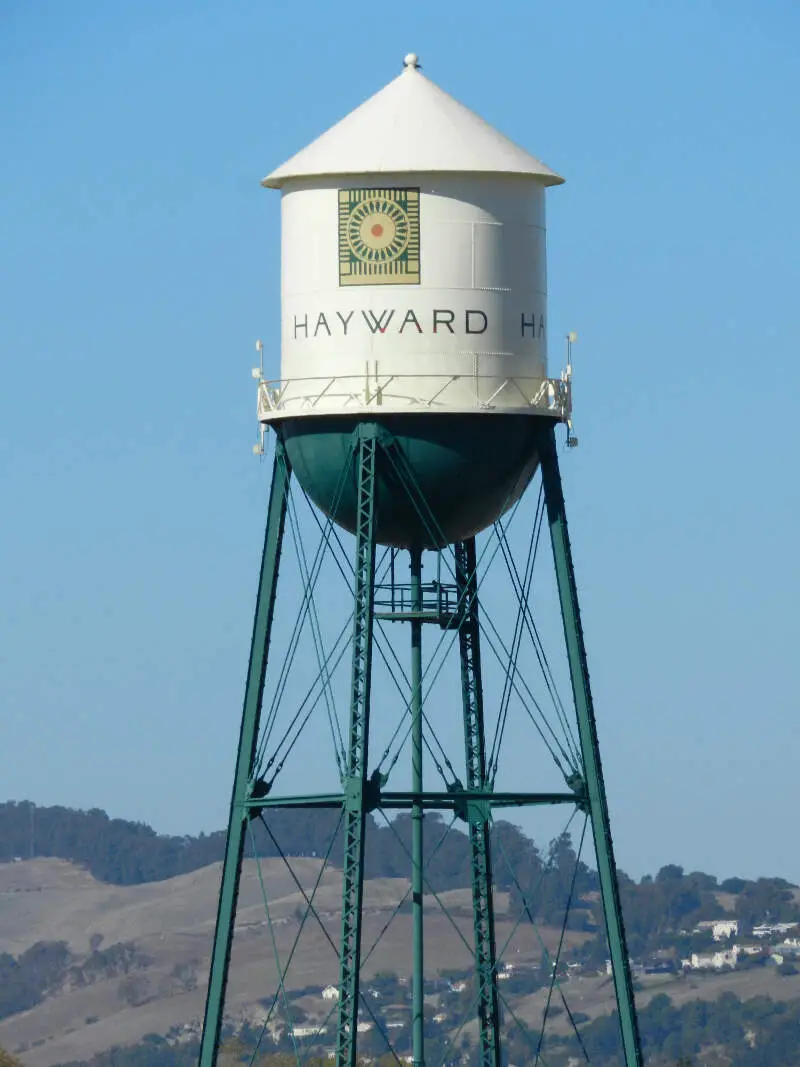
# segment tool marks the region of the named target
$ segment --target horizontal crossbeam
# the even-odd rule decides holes
[[[468,802],[480,802],[496,807],[532,806],[536,805],[581,804],[584,798],[581,793],[571,792],[529,793],[454,790],[445,792],[391,792],[381,793],[375,806],[386,809],[405,809],[418,802],[430,809],[453,809]],[[245,802],[246,807],[252,809],[277,808],[339,808],[345,803],[344,794],[316,794],[303,796],[253,798]]]

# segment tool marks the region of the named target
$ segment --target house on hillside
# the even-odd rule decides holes
[[[630,956],[629,959],[629,966],[632,975],[637,976],[644,973],[644,968],[642,964],[633,960]],[[613,967],[611,959],[606,959],[605,964],[605,973],[609,976],[613,976]]]
[[[795,958],[800,956],[800,939],[796,938],[788,939],[779,944],[771,946],[770,951],[773,958],[779,953],[783,959],[790,958]]]
[[[322,990],[321,995],[324,1000],[339,1000],[339,992],[338,988],[332,985],[328,985]]]
[[[800,923],[796,922],[777,922],[779,923],[763,924],[753,927],[753,936],[760,938],[764,938],[787,933],[800,927]]]
[[[296,1026],[292,1028],[292,1036],[296,1038],[314,1037],[325,1034],[327,1031],[324,1026],[316,1025],[312,1025],[308,1026]]]
[[[723,970],[728,968],[732,969],[736,967],[740,950],[739,945],[734,945],[730,950],[707,953],[693,953],[689,959],[682,960],[682,965],[686,968],[693,970]]]
[[[693,930],[694,933],[706,933],[710,932],[714,941],[722,941],[734,936],[738,936],[739,930],[739,922],[735,919],[726,919],[722,920],[705,920],[698,923]]]

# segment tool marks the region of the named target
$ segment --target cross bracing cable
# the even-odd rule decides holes
[[[423,695],[423,716],[438,744],[437,732],[433,730],[425,712],[424,707],[437,681],[458,636],[458,629],[453,626],[443,631],[426,663],[421,680],[428,683]],[[468,594],[469,586],[474,578],[479,593],[482,583],[478,577],[479,570],[490,547],[491,542],[487,541],[477,559],[474,573],[467,576],[463,591],[455,607],[456,616],[465,607]],[[397,751],[388,766],[387,773],[394,767],[411,732],[411,725],[408,724]],[[403,711],[400,722],[389,744],[394,742],[402,726],[406,712],[410,713],[410,702]],[[488,572],[499,550],[497,545],[492,551],[484,572]],[[451,784],[456,775],[441,745],[440,746],[453,776],[449,784],[445,778],[445,785]],[[382,756],[377,769],[382,767],[389,754],[388,748]],[[433,671],[433,677],[428,680],[428,674]],[[406,684],[410,684],[403,671]],[[515,512],[519,502],[514,505]]]
[[[285,741],[293,726],[317,688],[320,678],[319,673],[314,679],[304,695],[298,708],[279,742],[273,755],[267,760],[266,756],[265,745],[260,745],[254,766],[256,776],[262,775],[265,770],[271,768],[275,761],[277,752]],[[339,651],[334,668],[340,661],[344,652],[347,648],[346,636],[352,620],[352,615],[348,618],[339,632],[325,661],[328,666],[337,652],[337,648],[344,638],[343,650]],[[318,694],[315,706],[320,698]]]
[[[445,917],[455,931],[458,937],[471,955],[474,953],[474,947],[470,945],[460,928],[451,915],[449,910],[431,884],[423,868],[423,880],[429,892],[435,899]],[[392,831],[399,845],[413,864],[413,858],[391,822],[386,815],[383,809],[379,809],[386,824]],[[503,995],[498,991],[499,996],[510,1013],[514,1014]]]
[[[522,604],[529,594],[533,576],[533,565],[535,561],[535,547],[539,544],[535,534],[537,524],[535,520],[534,525],[534,533],[529,542],[524,581],[518,597],[519,602],[513,637],[509,669],[505,672],[499,713],[496,722],[494,735],[487,762],[487,779],[492,782],[496,779],[500,750],[507,720],[512,690],[512,679],[518,668],[518,655],[523,633],[523,613]],[[537,519],[539,516],[539,506],[537,502]]]
[[[265,717],[264,727],[257,755],[261,759],[268,745],[279,707],[296,653],[304,621],[309,609],[310,599],[319,576],[334,520],[329,517],[316,552],[309,576],[309,582],[304,587],[300,608],[293,629],[289,644],[289,649],[281,667],[277,684],[269,709]],[[353,451],[351,447],[342,470],[334,499],[333,515],[335,515],[344,488],[346,477],[352,463]]]
[[[580,764],[579,750],[545,650],[527,596],[520,595],[523,585],[507,539],[506,532],[501,523],[496,523],[495,528],[496,534],[501,541],[503,554],[511,579],[520,601],[524,623],[530,637],[544,680],[569,747],[578,764]],[[541,489],[539,501],[542,505],[541,512],[537,503],[538,521],[535,530],[537,549],[544,511],[543,504],[543,493]]]
[[[427,739],[424,743],[445,785],[451,784],[456,777],[455,771],[424,710],[424,703],[439,675],[449,652],[457,636],[457,630],[449,629],[443,631],[423,672],[422,682],[433,668],[437,654],[449,638],[448,645],[423,696],[423,718],[441,753],[441,762],[434,754]],[[401,453],[395,456],[395,449],[389,449],[387,454],[404,489],[426,527],[429,536],[433,536],[440,541],[444,541],[444,536],[413,475]],[[401,714],[400,722],[390,741],[390,747],[382,756],[377,769],[381,769],[389,756],[391,747],[401,729],[406,714],[410,714],[410,704],[387,659],[382,642],[386,640],[387,646],[399,669],[407,686],[409,682],[389,641],[380,627],[375,632],[375,644],[390,676],[406,705]],[[337,531],[333,529],[328,539],[336,544],[346,561],[351,574],[354,570]],[[390,773],[397,761],[410,733],[409,725],[398,748],[385,773]],[[478,570],[489,547],[488,541],[476,562],[475,575],[476,588],[481,586],[478,580]],[[338,568],[349,587],[349,580],[334,550],[332,554]],[[305,493],[310,509],[318,526],[323,529],[316,509]],[[467,594],[466,586],[456,607],[456,613],[463,608]],[[499,546],[493,549],[487,570],[496,556]],[[449,783],[441,764],[446,766],[452,775]],[[517,500],[513,506],[512,519],[521,501]],[[454,578],[454,568],[447,562],[448,569]]]
[[[310,913],[316,919],[327,941],[338,955],[338,950],[322,920],[295,874],[286,856],[263,818],[262,813],[261,820],[270,837],[278,850],[282,859],[294,882],[306,903],[306,910],[301,925],[301,931]],[[361,992],[360,999],[394,1056],[394,1051],[382,1026],[368,1002]],[[399,1064],[399,1059],[395,1056]]]
[[[522,674],[518,670],[512,678],[512,686],[536,730],[565,779],[577,772],[571,756],[564,748]],[[484,617],[504,655],[499,654],[491,635],[484,629],[483,634],[489,647],[495,656],[501,668],[505,670],[510,660],[510,654],[496,627],[485,611]],[[518,681],[525,690],[528,698],[536,709],[544,726],[551,736],[553,744],[549,742],[541,726],[537,722],[518,685]],[[553,743],[558,750],[564,762],[559,757],[554,749]],[[569,768],[569,773],[565,769],[564,763]]]
[[[398,914],[411,893],[410,885],[392,912],[367,953],[363,956],[361,964],[362,969],[377,948],[387,930]],[[329,863],[329,858],[342,821],[342,812],[337,823],[310,899],[312,903],[323,874]],[[454,815],[426,860],[423,869],[427,869],[439,851],[451,831],[456,819]],[[293,878],[297,885],[297,880],[286,856],[279,843],[270,829],[262,813],[260,819]],[[270,1021],[279,997],[279,991],[276,991],[262,1029],[257,1050]],[[309,913],[308,907],[294,941],[286,966],[287,972]],[[337,1008],[335,1004],[320,1025],[325,1026]],[[318,913],[314,909],[314,916],[321,926],[322,921]],[[390,1052],[394,1055],[394,1051],[387,1038]],[[302,886],[298,886],[302,892]]]
[[[349,583],[348,577],[337,556],[335,550],[333,550],[331,542],[335,542],[338,546],[342,554],[347,561],[351,574],[353,573],[352,564],[346,555],[345,550],[336,530],[332,528],[328,529],[329,522],[324,528],[317,513],[317,509],[313,506],[308,498],[307,494],[305,494],[309,507],[320,530],[323,536],[324,540],[321,544],[325,543],[332,548],[331,554],[336,564],[338,569],[345,581]],[[383,646],[384,640],[388,649],[395,661],[404,678],[406,685],[410,684],[405,674],[393,648],[391,643],[380,628],[374,632],[375,640],[375,644],[391,678],[407,706],[406,709],[410,708],[410,703],[407,701],[405,693],[395,674],[391,664],[390,664]],[[437,758],[426,737],[425,743],[430,755],[442,777],[443,782],[447,785],[448,781],[441,764]],[[450,770],[452,776],[450,782],[455,776],[455,772],[446,753],[440,744],[434,731],[431,728],[431,734],[441,751],[442,759]],[[263,765],[264,750],[267,744],[261,744],[259,751],[259,766]],[[385,571],[388,550],[385,550],[379,565]],[[267,765],[269,768],[274,762],[276,757],[273,755]],[[378,583],[386,575],[384,574],[378,574],[377,579]],[[295,716],[290,727],[296,722],[299,716],[299,712]],[[284,742],[289,731],[287,730],[283,738],[278,747]],[[304,719],[301,728],[305,725],[309,716],[307,715]],[[423,710],[423,715],[426,719],[430,729],[431,725]],[[341,771],[341,767],[339,759],[337,757],[337,765]],[[396,734],[402,726],[402,718]],[[314,579],[314,583],[318,574],[319,568],[317,568],[317,574]],[[328,658],[323,666],[326,666],[330,656]],[[343,740],[342,742],[342,750],[344,754]],[[297,739],[296,737],[291,747],[293,746]],[[306,581],[310,583],[310,578],[307,578]],[[335,718],[338,726],[338,717]],[[352,613],[349,620],[352,621]],[[309,694],[306,699],[311,695]]]
[[[302,628],[306,615],[310,613],[309,604],[313,605],[313,589],[321,571],[322,554],[332,528],[324,529],[320,526],[323,538],[318,549],[312,569],[307,579],[304,607],[298,617],[292,637],[290,650],[284,661],[281,677],[272,701],[269,727],[262,733],[254,764],[259,770],[268,769],[276,762],[277,754],[300,715],[322,676],[324,685],[326,672],[329,681],[332,671],[337,667],[348,647],[346,642],[338,656],[332,670],[327,670],[337,645],[346,633],[353,619],[352,612],[335,641],[334,648],[323,661],[322,667],[270,758],[266,761],[266,750],[277,720],[278,702],[283,694],[297,649]],[[335,709],[331,708],[331,717],[335,720],[340,739],[342,737]],[[334,747],[337,754],[337,763],[341,774],[342,765],[334,736]],[[312,712],[323,695],[322,691],[312,705]],[[311,714],[306,714],[301,729],[307,722]],[[297,736],[289,749],[294,746]]]
[[[520,894],[523,905],[511,930],[498,956],[498,961],[503,958],[508,947],[523,919],[527,915],[542,950],[547,951],[537,925],[530,911],[529,898],[523,891],[516,877],[513,866],[504,850],[501,835],[492,838],[493,845],[496,843],[507,867],[513,883]],[[531,900],[538,893],[548,872],[547,866],[543,865],[542,870],[530,896]],[[571,813],[562,831],[562,835],[568,832],[569,828],[576,816],[578,808],[574,808]]]
[[[424,497],[416,484],[414,477],[402,453],[395,449],[389,449],[387,454],[398,478],[412,501],[429,535],[435,534],[434,542],[446,542],[444,535]],[[571,766],[572,760],[563,747],[527,684],[521,679],[530,697],[552,737],[566,764],[573,773],[577,769]],[[563,765],[537,725],[541,737],[564,777],[568,777]],[[483,615],[485,620],[494,632],[508,658],[508,652],[488,613],[484,610]],[[532,714],[523,699],[523,705],[535,726],[536,724]],[[519,695],[516,680],[512,678],[512,685]],[[498,656],[502,667],[506,666]],[[451,567],[451,573],[455,580],[455,575]]]
[[[339,721],[334,711],[330,677],[323,661],[323,650],[324,646],[316,607],[312,592],[311,601],[310,620],[315,651],[323,684],[324,698],[328,720],[331,732],[337,766],[341,775],[346,757],[346,751]],[[309,575],[305,550],[298,526],[296,507],[293,496],[289,493],[289,523],[304,585],[309,584]]]
[[[410,713],[410,702],[403,687],[397,677],[385,649],[386,648],[403,678],[406,688],[411,684],[388,637],[380,626],[374,632],[375,645],[391,679],[405,704],[399,723],[389,743],[390,748],[402,728],[405,715]],[[433,751],[427,738],[424,738],[424,743],[435,766],[445,785],[451,784],[457,775],[428,718],[423,706],[423,718],[441,753],[441,762]],[[333,538],[347,562],[352,575],[352,564],[347,556],[338,534],[334,530]],[[345,580],[349,584],[348,578],[334,550],[332,554],[339,570]],[[380,770],[391,749],[386,749],[376,769]],[[445,630],[437,644],[434,655],[447,636]],[[394,765],[405,741],[405,737],[397,755],[390,765],[388,773]],[[451,771],[451,777],[448,782],[442,763]],[[313,506],[308,503],[319,526],[320,521]],[[426,676],[423,671],[423,681]]]
[[[387,670],[398,691],[406,704],[406,711],[410,708],[410,704],[407,700],[404,690],[397,678],[395,673],[383,647],[383,642],[385,642],[386,646],[394,660],[397,667],[400,671],[407,686],[410,684],[395,651],[387,637],[382,630],[379,629],[374,632],[376,646]],[[449,759],[445,751],[438,740],[436,734],[432,729],[430,722],[426,714],[423,709],[423,715],[429,727],[431,734],[440,750],[442,759],[450,771],[451,775],[450,782],[455,778],[455,772]],[[275,761],[277,752],[286,739],[292,727],[297,720],[305,703],[310,697],[312,691],[309,691],[300,710],[294,717],[283,737],[276,748],[276,751],[266,765],[268,769]],[[440,762],[430,745],[426,737],[424,741],[430,755],[442,777],[444,784],[448,785],[448,779]],[[331,552],[343,577],[347,580],[347,577],[340,563],[336,558],[335,552]],[[336,663],[333,668],[335,670],[343,655],[346,650],[346,646],[338,657]],[[344,552],[344,548],[334,530],[334,538],[339,545],[340,549]],[[384,552],[381,562],[384,570],[386,569],[386,552]],[[303,720],[300,730],[304,727],[310,716],[308,713]],[[402,719],[392,739],[392,742],[402,727]],[[323,668],[327,669],[327,665],[330,660],[331,656],[329,655],[323,664]],[[316,509],[312,508],[312,512],[321,528],[318,517],[316,515]],[[348,627],[353,617],[351,612],[350,618],[345,625],[345,629]],[[342,767],[339,759],[337,757],[337,765],[341,773]],[[290,748],[291,749],[299,736],[299,730]],[[378,581],[386,575],[378,574]],[[315,707],[320,697],[318,697],[311,710]],[[263,753],[259,753],[262,755],[262,760],[258,765],[262,765],[263,759]],[[311,689],[316,686],[316,679]],[[321,667],[320,674],[324,673]],[[338,717],[335,718],[338,726]],[[342,633],[337,640],[341,639]],[[284,762],[286,756],[288,752],[284,756]]]
[[[557,980],[557,970],[560,959],[567,928],[569,916],[580,864],[580,860],[588,824],[588,814],[584,820],[580,841],[570,885],[566,906],[549,988],[544,1009],[539,1042],[536,1052],[535,1067],[539,1064],[541,1051],[544,1040],[544,1035],[554,987]],[[588,1056],[571,1013],[568,1008],[568,1014],[585,1056],[588,1062]],[[566,999],[559,985],[559,990],[566,1007]]]
[[[512,881],[520,896],[522,903],[522,907],[515,923],[498,956],[498,963],[502,958],[524,916],[527,916],[543,952],[547,953],[539,928],[532,915],[530,902],[535,897],[550,869],[548,865],[544,865],[535,886],[530,894],[525,893],[519,883],[512,865],[502,844],[502,839],[499,835],[495,840]],[[565,910],[564,925],[567,922],[574,890],[574,884],[578,869],[588,822],[588,815],[584,821],[570,892]],[[577,1026],[567,1003],[565,994],[557,978],[557,972],[554,970],[552,978],[560,995],[585,1057],[588,1060],[581,1036],[577,1031]],[[577,806],[570,815],[560,836],[567,833],[578,812]],[[561,948],[559,947],[556,963],[560,957]],[[542,1056],[541,1063],[545,1062]]]
[[[330,861],[330,856],[342,823],[344,810],[340,809],[339,816],[311,893],[311,902],[315,899],[316,894]],[[274,996],[261,1030],[250,1063],[251,1067],[258,1052],[267,1029],[280,994],[278,989]],[[297,932],[287,959],[285,971],[288,971],[298,945],[305,923],[305,916]],[[279,851],[281,851],[278,843],[275,839],[262,813],[260,820]],[[288,862],[284,856],[284,861],[288,867]]]
[[[321,700],[322,689],[317,695],[306,711],[293,737],[289,742],[289,735],[300,717],[319,681],[319,675],[312,684],[311,688],[287,727],[274,752],[264,766],[264,771],[269,770],[275,764],[275,770],[269,785],[273,785],[285,762],[297,742],[315,709]],[[332,666],[334,672],[348,650],[350,644],[345,640]],[[325,662],[330,662],[336,645]],[[288,743],[288,747],[281,755],[281,750]],[[349,621],[345,625],[345,630],[349,628]],[[336,644],[341,640],[341,633]],[[281,757],[278,762],[279,753]]]
[[[362,970],[378,946],[389,927],[399,913],[403,905],[411,894],[412,889],[410,885],[394,909],[368,951],[362,958],[361,965]],[[424,863],[422,870],[426,870],[446,839],[455,822],[454,815],[433,850]],[[324,1019],[322,1025],[326,1025],[336,1009],[335,1004]],[[389,1043],[389,1049],[392,1055],[396,1057],[394,1050]]]
[[[301,1062],[294,1034],[294,1027],[292,1023],[290,1010],[284,982],[284,972],[281,967],[274,930],[261,868],[261,862],[257,852],[251,822],[248,822],[248,830],[255,860],[259,883],[262,895],[278,976],[279,988],[284,1006],[284,1010],[297,1065],[301,1067]]]
[[[410,884],[378,935],[370,949],[362,960],[362,968],[369,959],[393,921],[399,913],[406,901],[411,896],[413,886]],[[423,864],[423,871],[427,869],[450,833],[455,823],[457,817],[454,813],[449,823],[445,827],[439,840]]]
[[[534,1049],[532,1035],[529,1031],[528,1027],[517,1015],[511,1007],[506,997],[500,992],[499,996],[505,1008],[522,1034],[529,1048]],[[540,1061],[543,1067],[548,1067],[547,1062],[542,1055]]]

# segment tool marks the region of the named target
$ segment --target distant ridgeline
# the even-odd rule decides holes
[[[131,885],[168,879],[222,860],[226,836],[222,831],[196,837],[159,835],[145,824],[110,818],[102,810],[79,811],[62,807],[38,807],[29,802],[0,803],[0,863],[35,857],[57,857],[85,867],[97,880],[118,885]],[[745,928],[766,918],[774,921],[800,918],[800,907],[789,883],[779,878],[743,879],[734,877],[719,883],[715,877],[699,872],[685,873],[681,867],[670,864],[637,883],[619,872],[629,947],[636,957],[698,922],[734,912]],[[512,908],[522,907],[524,893],[529,918],[561,925],[577,858],[569,834],[563,834],[541,850],[514,825],[499,820],[492,829],[495,884],[510,893]],[[252,825],[259,856],[329,856],[333,866],[341,866],[342,845],[339,813],[326,810],[301,810],[270,811],[268,832],[258,819]],[[426,815],[426,877],[435,892],[470,886],[469,839],[455,827],[451,832],[437,815]],[[367,877],[408,877],[412,819],[405,813],[383,828],[368,817]],[[571,928],[596,929],[601,923],[597,909],[595,872],[581,861],[577,871]],[[605,951],[598,937],[595,952]],[[734,905],[720,894],[733,894]]]
[[[35,857],[56,857],[84,866],[97,880],[113,884],[131,885],[164,880],[223,860],[225,832],[196,836],[161,836],[145,824],[110,818],[101,810],[80,811],[58,806],[40,807],[28,802],[0,803],[0,863]],[[269,816],[269,833],[258,819],[252,823],[257,854],[262,857],[292,856],[329,857],[333,866],[341,866],[342,842],[339,812],[326,810],[304,811],[296,810],[272,811]],[[515,878],[529,881],[547,866],[570,877],[576,858],[568,835],[556,840],[543,855],[523,833],[509,823],[497,822],[494,833],[498,856],[495,864],[497,885],[511,890]],[[469,837],[455,829],[448,833],[439,816],[429,815],[426,847],[433,856],[425,874],[435,890],[470,886]],[[367,877],[408,877],[411,834],[410,815],[401,815],[388,827],[380,827],[368,815]],[[594,874],[581,864],[579,886],[585,893],[595,889]]]
[[[124,886],[164,880],[223,860],[225,832],[195,837],[162,836],[143,824],[110,818],[98,808],[86,812],[60,807],[39,807],[27,802],[0,804],[0,863],[35,857],[56,857],[82,866],[100,881]],[[521,910],[524,893],[529,917],[543,923],[561,923],[568,898],[577,859],[569,834],[561,834],[543,852],[514,825],[500,821],[493,827],[495,885],[508,892]],[[341,867],[342,841],[339,813],[326,810],[304,812],[298,810],[270,811],[267,831],[259,819],[252,823],[257,854],[262,857],[297,856],[328,858],[333,865]],[[435,812],[426,816],[426,882],[435,892],[470,886],[470,839],[456,828],[450,830]],[[389,826],[380,827],[368,816],[366,877],[408,877],[412,833],[410,814],[401,814]],[[572,921],[575,927],[594,928],[595,892],[598,888],[595,873],[581,861],[576,874]]]

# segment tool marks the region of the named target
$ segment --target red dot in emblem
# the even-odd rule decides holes
[[[381,223],[375,223],[371,228],[371,234],[377,238],[383,235],[384,229]]]

